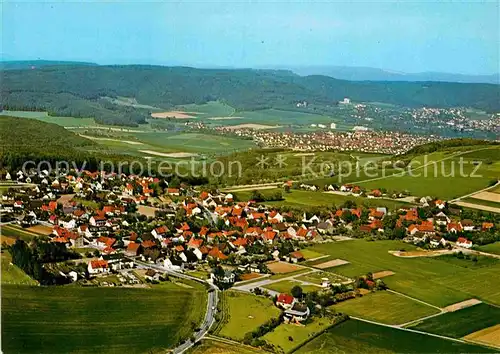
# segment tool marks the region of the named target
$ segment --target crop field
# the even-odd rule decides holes
[[[339,258],[349,261],[349,264],[333,268],[335,273],[353,277],[370,272],[391,271],[397,273],[389,277],[384,278],[384,282],[393,290],[406,294],[436,306],[442,307],[475,297],[494,304],[500,305],[500,284],[494,280],[500,270],[500,266],[498,262],[482,267],[470,267],[452,262],[445,262],[434,257],[402,258],[391,255],[388,251],[393,250],[414,250],[414,246],[397,241],[381,241],[371,242],[363,240],[352,240],[312,246],[311,250],[330,255],[333,258]]]
[[[293,287],[296,286],[300,286],[302,289],[304,293],[319,291],[323,289],[319,286],[309,285],[302,284],[301,282],[292,280],[284,280],[277,282],[273,283],[263,286],[267,289],[281,293],[283,293],[290,294]]]
[[[228,337],[235,340],[243,340],[245,334],[254,330],[271,319],[279,316],[280,310],[274,306],[273,302],[269,299],[250,294],[232,291],[224,292],[224,299],[227,303],[227,307],[229,315],[226,323],[223,324],[218,334],[224,337]]]
[[[355,320],[349,320],[332,327],[327,331],[304,345],[294,352],[300,354],[329,354],[352,353],[464,353],[492,353],[496,351],[480,346],[460,343],[448,340],[388,327],[377,325]]]
[[[10,225],[5,225],[0,228],[0,234],[3,236],[11,238],[17,238],[21,239],[25,241],[29,241],[35,237],[43,236],[41,234],[35,233],[22,228]]]
[[[460,200],[461,202],[470,203],[480,206],[484,206],[489,207],[496,208],[500,209],[500,202],[489,200],[480,199],[473,197],[468,197],[470,198],[465,198]],[[496,193],[491,193],[489,194],[494,194],[499,196],[498,198],[500,199],[500,194]]]
[[[415,325],[410,327],[412,329],[446,336],[456,338],[460,338],[472,333],[483,329],[489,327],[500,324],[500,308],[483,303],[428,319]]]
[[[470,334],[464,337],[463,339],[481,344],[483,344],[500,348],[500,325],[495,325]]]
[[[84,288],[69,286],[37,287],[2,285],[2,349],[6,352],[41,353],[65,353],[77,351],[81,353],[115,353],[125,349],[131,353],[146,352],[152,350],[165,350],[178,342],[180,338],[187,338],[191,333],[191,322],[199,323],[205,311],[206,301],[201,300],[207,295],[200,290],[181,288],[173,284],[150,289],[114,288]]]
[[[309,323],[305,326],[299,326],[292,324],[281,324],[272,331],[263,336],[262,339],[275,346],[282,348],[285,353],[291,352],[303,343],[304,343],[312,337],[323,331],[332,325],[332,320],[328,318],[321,318],[313,317],[311,323]],[[289,339],[291,336],[292,340]]]
[[[387,324],[397,325],[405,323],[427,316],[439,313],[439,310],[394,293],[382,291],[368,294],[354,299],[350,299],[332,306],[336,311],[348,314],[348,315]]]
[[[196,346],[190,351],[187,353],[194,354],[255,354],[259,353],[261,354],[268,353],[262,350],[241,344],[239,345],[233,342],[225,342],[217,340],[207,339],[203,339],[200,344]]]
[[[189,104],[178,106],[176,108],[183,111],[187,112],[191,112],[200,119],[210,118],[215,117],[227,117],[235,114],[235,109],[232,107],[221,102],[216,101],[212,101],[205,104]]]
[[[304,269],[303,267],[289,263],[283,262],[270,262],[266,264],[266,265],[271,272],[274,273],[278,274],[285,273],[290,273],[295,271]]]
[[[309,260],[317,258],[324,256],[326,256],[322,254],[314,251],[312,251],[309,249],[302,249],[300,251],[306,260]]]

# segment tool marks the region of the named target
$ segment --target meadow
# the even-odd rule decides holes
[[[250,294],[232,291],[222,292],[223,311],[225,311],[224,316],[224,322],[217,334],[221,336],[230,338],[236,340],[243,340],[246,333],[251,332],[272,318],[276,318],[280,315],[280,310],[274,306],[273,302],[269,299]]]
[[[337,311],[352,316],[387,324],[396,325],[405,323],[427,316],[439,313],[439,310],[400,295],[385,291],[378,291],[354,299],[350,299],[331,306]]]
[[[425,320],[414,325],[408,328],[417,330],[446,336],[456,338],[460,338],[485,328],[500,324],[500,308],[492,305],[482,303],[453,312],[448,313]]]
[[[6,284],[29,285],[37,285],[38,283],[30,277],[28,275],[15,265],[11,263],[11,258],[10,254],[6,251],[1,251],[1,281],[2,285]]]
[[[392,255],[387,251],[394,250],[413,250],[414,246],[398,241],[380,241],[352,240],[312,246],[310,249],[317,252],[330,255],[331,259],[339,258],[351,262],[347,264],[330,269],[336,273],[352,277],[368,273],[389,270],[396,273],[392,276],[384,278],[384,282],[393,290],[400,292],[439,307],[442,307],[474,297],[496,304],[500,306],[500,286],[495,279],[500,269],[499,262],[483,267],[466,267],[434,257],[400,258]],[[316,262],[323,262],[329,260],[329,258],[323,258]]]
[[[125,350],[131,353],[135,353],[163,351],[175,345],[180,339],[189,337],[192,330],[192,323],[199,323],[204,315],[206,303],[205,292],[200,289],[182,288],[173,284],[150,289],[112,288],[83,288],[72,286],[37,287],[2,285],[2,349],[6,352],[41,353],[66,353],[70,352],[89,353],[114,353]]]
[[[301,282],[293,280],[283,280],[285,281],[276,282],[265,286],[265,288],[274,291],[281,293],[291,294],[291,291],[294,286],[300,286],[302,289],[304,293],[318,291],[322,290],[322,288],[318,286],[301,284]]]
[[[292,324],[288,324],[282,323],[272,331],[260,338],[271,344],[282,349],[286,353],[292,352],[296,348],[307,341],[312,337],[325,330],[333,324],[333,320],[325,317],[321,318],[313,316],[305,326],[299,326]]]
[[[313,339],[294,352],[298,354],[330,354],[353,353],[465,353],[492,353],[496,351],[480,346],[461,343],[448,340],[388,327],[377,325],[355,320],[348,320],[333,327],[324,333]]]
[[[480,246],[479,249],[481,251],[496,254],[500,255],[500,241],[486,245]]]

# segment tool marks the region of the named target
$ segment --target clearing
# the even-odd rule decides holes
[[[223,313],[222,326],[218,332],[218,335],[236,340],[243,340],[246,333],[251,332],[272,318],[276,318],[280,315],[280,310],[274,306],[272,300],[263,297],[250,294],[233,291],[227,291],[222,293],[221,301],[223,308]]]
[[[346,300],[332,306],[335,310],[353,316],[386,324],[397,325],[405,323],[441,312],[434,308],[400,295],[384,291],[377,291],[358,298]]]
[[[369,323],[362,321],[351,319],[335,326],[319,336],[311,340],[295,352],[299,354],[329,354],[352,353],[467,353],[492,353],[496,351],[476,345],[471,345],[394,328]]]

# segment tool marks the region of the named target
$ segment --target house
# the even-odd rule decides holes
[[[148,269],[145,274],[145,276],[144,276],[146,280],[148,280],[152,281],[155,277],[157,273],[156,271],[152,269]]]
[[[469,219],[465,219],[461,221],[461,224],[464,231],[473,231],[475,230],[475,226],[473,221]]]
[[[468,239],[463,237],[459,237],[456,242],[456,245],[460,247],[467,248],[467,249],[471,248],[473,244],[472,241],[468,240]]]
[[[462,232],[462,226],[460,223],[450,222],[447,226],[447,231],[450,233],[457,233]]]
[[[287,309],[284,313],[285,319],[291,322],[301,322],[307,319],[310,313],[310,311],[307,305],[305,304],[296,302],[292,307],[291,309]]]
[[[435,215],[434,220],[436,224],[441,226],[445,226],[451,221],[449,217],[444,213],[442,211]]]
[[[420,224],[413,224],[409,226],[408,231],[410,235],[414,235],[418,232],[428,236],[433,235],[435,232],[433,223],[430,221],[422,221],[422,223]]]
[[[297,251],[290,253],[290,260],[295,263],[296,263],[305,259],[303,255],[300,251]]]
[[[179,196],[180,194],[180,190],[177,188],[167,188],[167,194],[174,196]]]
[[[235,282],[235,274],[228,270],[224,270],[222,274],[220,275],[214,275],[212,272],[212,276],[215,277],[215,280],[221,283],[227,284],[231,284]]]
[[[108,261],[103,259],[95,259],[97,260],[92,260],[88,262],[88,273],[91,275],[107,273],[109,273],[109,268]]]
[[[161,241],[165,238],[166,234],[169,230],[168,229],[166,226],[161,226],[152,230],[151,233],[155,238]]]
[[[436,207],[440,209],[444,209],[446,206],[446,202],[445,202],[441,200],[437,200],[434,202]]]
[[[89,221],[92,226],[95,226],[100,227],[105,226],[106,222],[106,218],[101,216],[92,216]]]
[[[482,231],[488,231],[494,228],[494,224],[489,222],[483,222],[482,225]]]
[[[277,306],[282,308],[286,310],[287,309],[291,309],[295,303],[295,298],[292,296],[287,294],[281,293],[280,293],[277,298],[276,303]]]
[[[127,246],[127,248],[125,252],[125,255],[131,257],[139,255],[141,250],[141,244],[134,242],[130,242]]]
[[[435,235],[430,237],[430,242],[431,246],[436,247],[442,246],[446,246],[447,242],[444,238],[443,238],[439,236]]]

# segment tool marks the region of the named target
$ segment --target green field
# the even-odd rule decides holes
[[[481,303],[470,307],[431,318],[410,327],[409,328],[417,330],[456,338],[460,338],[469,334],[494,325],[500,324],[500,308],[483,303]]]
[[[190,104],[178,106],[175,109],[186,112],[191,112],[199,119],[214,117],[224,117],[234,115],[235,109],[228,105],[221,102],[216,101],[212,101],[205,104]]]
[[[291,289],[295,286],[300,286],[305,293],[311,292],[318,291],[322,290],[322,288],[318,286],[310,285],[305,285],[298,281],[290,280],[285,280],[277,282],[265,286],[266,289],[272,290],[281,293],[285,293],[289,294],[291,293]]]
[[[479,248],[480,251],[491,253],[500,255],[500,241],[493,243],[487,245],[481,246]]]
[[[233,342],[224,342],[221,340],[203,339],[202,342],[186,352],[190,354],[254,354],[258,353],[263,354],[268,352],[245,345],[241,344],[237,344]]]
[[[313,336],[323,331],[333,324],[332,320],[328,318],[324,318],[312,317],[308,323],[304,326],[299,326],[292,324],[281,324],[272,331],[263,336],[262,339],[276,347],[281,347],[285,353],[290,352],[308,340]],[[292,340],[289,339],[290,336]]]
[[[10,254],[6,251],[2,251],[1,256],[1,283],[4,284],[31,285],[37,285],[37,282],[30,277],[28,275],[15,265],[11,264],[11,258]]]
[[[496,208],[500,208],[500,204],[499,202],[491,201],[480,199],[469,197],[470,198],[466,198],[459,200],[465,202],[479,205],[492,207]]]
[[[125,350],[131,353],[140,353],[154,351],[163,351],[175,345],[180,339],[189,337],[192,332],[191,323],[199,323],[204,315],[206,304],[206,294],[202,289],[184,288],[172,284],[150,289],[112,288],[85,288],[69,286],[37,287],[2,285],[2,348],[4,352],[43,353],[66,353],[70,352],[87,353],[115,353]]]
[[[336,311],[348,314],[348,315],[378,322],[388,324],[398,325],[405,323],[441,312],[436,309],[405,297],[400,295],[385,291],[379,291],[377,292],[368,294],[364,296],[344,301],[332,306]]]
[[[500,270],[499,262],[483,267],[468,267],[452,262],[448,262],[430,257],[404,258],[394,256],[387,252],[393,250],[413,250],[414,246],[398,241],[378,241],[352,240],[311,246],[313,251],[329,255],[333,258],[338,258],[351,262],[348,264],[333,268],[333,272],[352,277],[370,272],[389,270],[396,273],[392,276],[384,278],[384,282],[393,290],[406,294],[436,306],[443,307],[457,302],[476,297],[494,304],[500,305],[500,284],[495,280]],[[329,259],[317,260],[323,262]]]
[[[0,228],[0,235],[12,238],[17,238],[21,239],[25,241],[29,241],[33,239],[35,237],[37,237],[42,236],[37,234],[20,228],[15,226],[9,225],[5,225]]]
[[[236,340],[243,340],[246,333],[251,332],[272,318],[276,318],[280,315],[280,310],[274,306],[272,300],[259,296],[233,291],[223,292],[225,304],[223,309],[230,315],[226,317],[225,322],[218,333],[218,335]]]
[[[466,353],[492,353],[496,351],[483,347],[460,343],[449,340],[434,337],[393,328],[377,325],[355,320],[349,320],[331,328],[326,332],[315,338],[300,348],[294,353],[307,354],[332,354],[355,353]]]
[[[303,254],[303,255],[306,260],[308,260],[324,256],[324,255],[317,252],[313,251],[309,249],[303,249],[299,251]]]
[[[1,114],[10,116],[15,117],[37,119],[49,123],[60,125],[66,127],[79,127],[102,126],[97,124],[93,118],[85,118],[65,117],[49,116],[47,112],[40,112],[18,111],[2,111]]]
[[[323,277],[324,278],[328,278],[329,282],[332,284],[338,283],[342,283],[350,280],[347,278],[341,275],[333,273],[334,272],[314,272],[297,277],[298,281],[299,280],[310,282],[319,285],[321,285]]]

